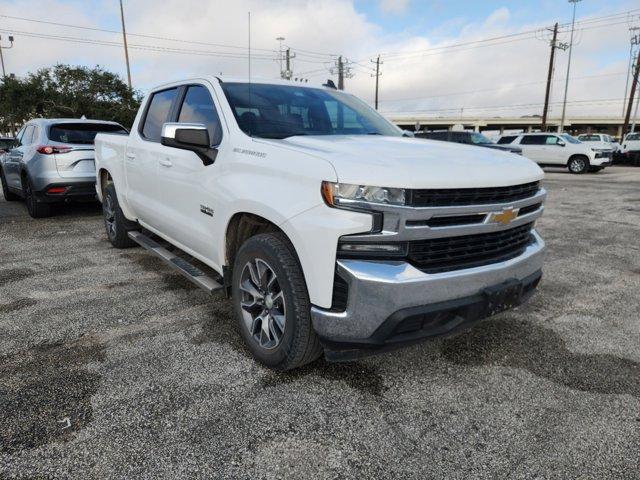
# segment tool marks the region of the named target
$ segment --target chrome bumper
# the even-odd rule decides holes
[[[434,304],[476,295],[485,289],[510,280],[522,280],[541,270],[545,248],[544,240],[533,230],[534,240],[520,256],[506,261],[480,267],[435,274],[426,274],[404,261],[382,261],[338,260],[337,265],[338,272],[348,283],[348,298],[347,307],[344,312],[336,312],[312,306],[311,311],[313,326],[320,337],[339,342],[354,343],[370,338],[379,327],[394,313],[407,308]]]

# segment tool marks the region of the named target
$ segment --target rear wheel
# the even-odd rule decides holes
[[[138,245],[128,236],[128,232],[137,229],[138,225],[125,217],[119,205],[114,184],[109,182],[104,191],[102,204],[105,227],[108,238],[112,245],[117,248],[128,248]]]
[[[24,175],[22,179],[23,194],[29,215],[33,218],[44,218],[51,215],[51,206],[38,200],[33,190],[33,186],[28,176]]]
[[[19,200],[20,197],[16,194],[10,191],[3,171],[0,168],[0,182],[2,186],[2,190],[4,198],[7,201],[14,201]]]
[[[570,158],[567,166],[570,172],[574,174],[580,174],[584,173],[589,170],[589,161],[587,157],[582,155],[576,155]]]
[[[254,357],[267,367],[282,371],[296,368],[316,360],[322,354],[322,348],[311,324],[310,303],[305,280],[290,243],[282,233],[267,233],[253,236],[243,244],[238,253],[234,263],[232,284],[234,305],[239,329],[248,348]]]

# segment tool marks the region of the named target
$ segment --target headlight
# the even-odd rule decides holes
[[[406,200],[405,190],[397,188],[376,187],[338,183],[323,181],[321,188],[322,195],[326,203],[332,206],[336,206],[353,201],[365,202],[376,204],[399,205],[404,205]]]

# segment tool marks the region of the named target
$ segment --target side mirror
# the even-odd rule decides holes
[[[558,146],[561,146],[563,147],[567,144],[562,140],[558,140],[557,143]]]
[[[188,123],[169,123],[163,124],[161,136],[161,145],[191,151],[197,154],[203,162],[205,166],[210,165],[214,162],[217,154],[217,150],[211,147],[208,130],[204,124]]]
[[[402,136],[404,137],[408,137],[412,138],[415,137],[415,133],[411,131],[402,129]]]

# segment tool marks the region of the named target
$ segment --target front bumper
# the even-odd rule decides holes
[[[315,307],[311,309],[313,325],[325,347],[327,357],[334,360],[347,359],[368,354],[373,350],[384,350],[432,336],[450,333],[494,313],[496,309],[488,308],[489,302],[486,292],[498,286],[509,284],[520,285],[518,301],[525,301],[535,288],[540,278],[545,248],[544,242],[536,232],[532,231],[534,240],[521,255],[509,260],[485,266],[435,274],[426,274],[404,261],[337,260],[337,272],[348,284],[348,297],[346,310],[341,312]],[[420,326],[412,331],[399,332],[397,327],[401,324],[403,329],[412,322],[418,322]]]

